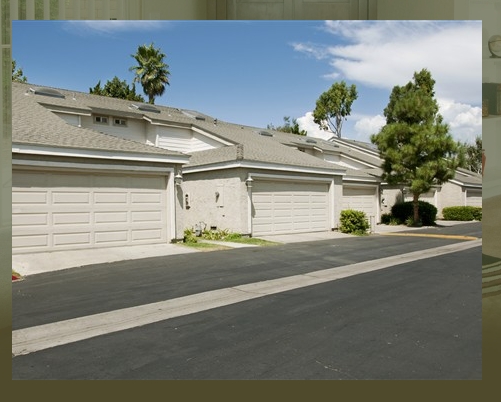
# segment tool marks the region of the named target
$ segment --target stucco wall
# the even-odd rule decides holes
[[[247,190],[245,184],[246,173],[240,169],[231,169],[197,173],[185,173],[181,192],[183,201],[184,228],[192,228],[201,222],[205,223],[208,229],[215,226],[219,229],[227,229],[232,232],[247,233]],[[186,203],[186,197],[188,197],[188,207]]]
[[[398,202],[402,201],[402,191],[398,188],[385,187],[382,189],[381,200],[381,214],[390,214],[392,206]]]
[[[448,183],[442,185],[440,201],[438,216],[442,218],[442,210],[444,207],[457,206],[465,206],[465,195],[460,186],[448,182]]]

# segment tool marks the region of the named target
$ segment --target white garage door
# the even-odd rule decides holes
[[[343,185],[343,195],[342,210],[352,209],[365,212],[368,219],[371,216],[377,217],[377,208],[376,187],[360,187],[352,186],[352,187]]]
[[[480,191],[471,190],[467,190],[466,197],[466,205],[469,206],[478,207],[482,207],[482,192]]]
[[[252,222],[254,235],[263,235],[323,231],[329,229],[328,198],[328,184],[320,183],[306,183],[263,181],[256,181],[252,190]]]
[[[12,201],[12,241],[13,253],[130,245],[167,242],[167,209],[166,176],[150,176],[46,173],[23,171],[14,171],[13,176]]]

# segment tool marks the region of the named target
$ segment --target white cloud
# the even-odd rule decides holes
[[[327,140],[333,137],[334,133],[330,131],[321,130],[318,125],[314,122],[313,113],[308,111],[304,116],[297,118],[297,122],[299,126],[300,130],[306,130],[308,135],[312,137],[321,138]]]
[[[363,116],[358,119],[354,124],[353,131],[354,129],[354,135],[350,136],[354,139],[361,141],[370,142],[370,136],[373,134],[377,134],[380,130],[386,123],[386,118],[380,115],[374,116]]]
[[[292,45],[295,50],[313,56],[319,60],[328,60],[333,71],[324,76],[328,78],[340,78],[377,88],[391,89],[396,85],[404,85],[412,79],[413,73],[427,67],[436,81],[435,90],[437,96],[471,104],[480,104],[481,94],[482,31],[480,21],[448,21],[444,22],[422,21],[327,21],[324,26],[325,30],[333,35],[333,40],[342,44],[308,44],[296,43]]]
[[[467,104],[458,103],[448,100],[438,100],[440,113],[443,117],[445,122],[449,125],[450,132],[456,140],[473,143],[476,137],[482,134],[482,126],[481,107],[473,107]]]

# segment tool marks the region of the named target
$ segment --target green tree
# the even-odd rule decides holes
[[[108,80],[104,86],[105,87],[101,87],[101,81],[98,82],[95,87],[89,89],[89,93],[92,94],[135,101],[141,102],[145,102],[144,98],[139,94],[136,93],[134,83],[130,86],[126,83],[126,79],[121,81],[116,75],[112,80]]]
[[[348,86],[344,81],[333,83],[330,89],[321,94],[316,102],[316,106],[313,112],[314,122],[323,130],[331,130],[336,136],[341,137],[341,133],[343,121],[351,114],[351,106],[358,96],[357,90],[355,85]]]
[[[269,129],[283,132],[290,133],[298,135],[305,136],[308,134],[305,130],[300,130],[299,125],[297,121],[297,119],[292,119],[292,122],[290,116],[285,116],[284,118],[283,116],[284,124],[285,125],[276,127],[272,124],[268,124],[267,127]]]
[[[461,167],[480,174],[482,173],[482,136],[476,136],[474,144],[469,143],[465,142],[458,142],[458,151],[459,167]]]
[[[135,75],[133,82],[138,82],[142,85],[144,93],[148,96],[150,104],[154,104],[155,97],[160,96],[165,92],[166,84],[170,86],[169,79],[170,74],[169,67],[164,61],[165,55],[161,50],[154,47],[153,42],[149,45],[140,45],[137,50],[136,54],[131,55],[136,61],[137,65],[130,67],[129,71],[134,71]]]
[[[435,82],[428,70],[424,69],[414,73],[414,80],[402,87],[396,85],[392,91],[388,105],[384,110],[386,125],[382,127],[379,133],[371,136],[372,143],[376,144],[383,160],[383,179],[390,184],[399,184],[407,186],[413,195],[413,216],[415,225],[419,222],[419,196],[430,190],[432,186],[442,184],[454,177],[455,170],[458,165],[458,146],[449,133],[449,128],[438,111],[438,104],[434,97],[434,86]]]
[[[28,81],[26,76],[24,74],[22,68],[17,68],[16,61],[14,60],[12,60],[12,81],[25,83]]]

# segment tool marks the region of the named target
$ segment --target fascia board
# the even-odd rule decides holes
[[[211,165],[207,165],[190,167],[189,166],[183,167],[183,174],[195,173],[218,170],[238,168],[244,168],[264,170],[270,170],[292,172],[297,173],[318,174],[331,176],[336,175],[343,176],[347,173],[342,169],[329,169],[313,168],[294,166],[271,164],[259,162],[250,162],[246,161],[238,162],[233,161],[229,162],[225,162]]]
[[[94,171],[101,172],[105,171],[114,172],[125,172],[123,171],[145,174],[170,174],[174,172],[174,168],[172,167],[135,166],[120,164],[119,163],[111,165],[96,163],[85,163],[67,162],[49,161],[27,160],[18,160],[14,158],[12,161],[12,166],[19,169],[25,169],[30,168],[43,169],[45,170],[50,169],[70,171],[74,170],[77,171]]]
[[[189,162],[189,156],[185,155],[160,155],[123,152],[118,151],[116,152],[95,150],[83,149],[57,148],[55,147],[37,146],[20,144],[13,144],[12,149],[12,153],[66,157],[77,157],[95,159],[117,160],[149,162],[164,163],[184,164]]]
[[[343,182],[364,182],[376,184],[382,184],[378,178],[374,177],[369,177],[351,176],[345,175],[343,178]]]
[[[462,187],[479,188],[481,189],[482,188],[482,184],[466,183],[457,180],[451,179],[453,180],[449,180],[449,182],[460,186]]]

